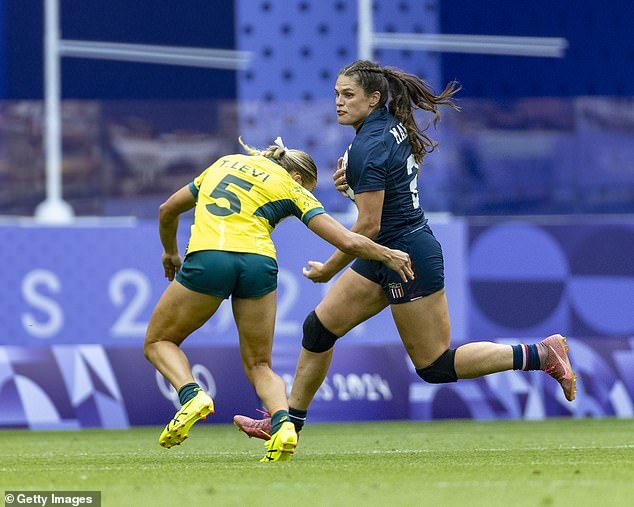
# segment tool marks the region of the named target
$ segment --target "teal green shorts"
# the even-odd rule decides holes
[[[251,253],[242,253],[211,250],[203,250],[186,255],[184,262],[176,276],[176,280],[184,286],[194,291],[226,299],[231,295],[240,298],[252,298],[262,296],[276,290],[278,268],[276,260],[270,257]]]

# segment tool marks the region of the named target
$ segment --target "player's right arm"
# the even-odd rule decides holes
[[[349,230],[326,213],[322,213],[310,219],[308,226],[315,233],[336,247],[342,252],[351,256],[374,260],[379,260],[398,273],[405,282],[415,279],[408,254],[398,250],[394,250],[378,244],[367,237]],[[310,270],[304,269],[304,275],[316,282],[327,282],[337,271],[322,269],[324,265],[318,262],[309,261]]]
[[[169,197],[159,208],[159,231],[160,239],[164,249],[162,260],[165,276],[168,280],[172,280],[182,264],[182,259],[178,251],[177,237],[177,233],[180,215],[194,207],[196,203],[196,199],[191,190],[189,185],[183,187]]]
[[[358,209],[357,219],[355,223],[348,232],[352,232],[371,240],[377,235],[380,229],[381,213],[383,203],[384,191],[377,191],[375,192],[365,192],[357,196],[355,203]],[[353,254],[335,244],[330,242],[338,248],[322,266],[321,271],[320,281],[327,281],[347,266],[356,257],[369,258]]]

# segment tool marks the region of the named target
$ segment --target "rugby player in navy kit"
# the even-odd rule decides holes
[[[403,344],[419,376],[428,383],[446,383],[512,369],[543,370],[559,382],[566,398],[572,402],[575,392],[575,375],[570,364],[564,337],[556,333],[536,344],[505,345],[488,342],[467,343],[455,349],[450,349],[450,320],[444,285],[443,257],[441,247],[431,231],[420,204],[417,186],[418,169],[423,157],[434,149],[435,143],[416,123],[413,114],[414,109],[422,109],[434,115],[434,126],[440,118],[439,107],[443,105],[459,109],[452,100],[460,85],[453,81],[437,96],[430,85],[415,75],[368,61],[356,61],[340,71],[335,87],[337,117],[340,124],[354,127],[356,135],[333,177],[337,189],[354,200],[358,210],[358,217],[351,230],[374,239],[380,244],[409,252],[415,275],[414,281],[405,282],[379,262],[358,259],[338,277],[322,300],[304,321],[302,347],[289,400],[289,413],[298,431],[302,428],[310,402],[325,378],[331,362],[335,341],[353,328],[389,306]],[[306,276],[314,282],[327,282],[352,261],[352,257],[338,250],[325,263],[313,262]],[[270,419],[255,420],[238,414],[234,419],[235,424],[248,435],[266,439]]]

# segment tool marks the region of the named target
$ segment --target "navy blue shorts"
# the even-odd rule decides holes
[[[444,263],[441,245],[435,237],[427,224],[419,229],[401,236],[385,245],[390,248],[397,249],[407,252],[410,256],[415,277],[414,281],[404,282],[398,274],[379,261],[360,259],[355,260],[351,267],[354,271],[371,281],[381,285],[391,305],[408,302],[434,293],[444,288]]]
[[[252,298],[262,296],[277,289],[277,280],[278,268],[276,260],[267,256],[251,253],[242,253],[211,250],[204,250],[188,254],[176,276],[176,280],[188,289],[221,298],[226,299],[231,295],[241,298]]]

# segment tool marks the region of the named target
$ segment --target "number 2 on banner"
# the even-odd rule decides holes
[[[112,335],[116,337],[144,337],[148,323],[149,322],[138,320],[141,311],[147,306],[151,293],[150,282],[144,274],[137,270],[129,269],[125,269],[116,273],[111,280],[109,286],[109,296],[112,302],[117,306],[122,306],[126,304],[126,299],[125,288],[130,286],[135,290],[129,302],[111,328]]]

